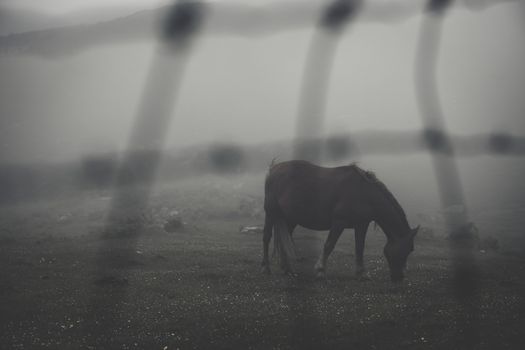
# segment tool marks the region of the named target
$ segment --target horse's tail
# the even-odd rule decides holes
[[[268,167],[268,171],[266,175],[265,182],[265,201],[266,201],[269,194],[269,179],[270,173],[272,169],[275,165],[276,163],[277,157],[273,157]],[[266,208],[266,203],[265,205],[265,210]]]
[[[272,159],[269,165],[269,169],[270,169],[275,165],[278,158],[279,157],[276,157],[272,158]]]
[[[295,260],[296,258],[295,246],[290,233],[285,222],[279,221],[274,224],[274,250],[273,255],[278,255],[280,259],[281,264],[282,268],[288,266],[290,260]]]
[[[268,165],[268,170],[267,177],[270,173],[270,172],[275,165],[278,158],[279,157],[274,157]]]

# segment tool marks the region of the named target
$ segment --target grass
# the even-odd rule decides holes
[[[298,277],[285,276],[279,271],[277,261],[272,261],[272,275],[260,274],[261,235],[239,233],[239,226],[260,223],[262,218],[234,215],[240,195],[227,196],[222,188],[212,195],[174,189],[166,194],[154,194],[151,205],[152,212],[178,210],[188,222],[183,232],[165,233],[158,221],[163,217],[152,217],[140,238],[106,238],[101,234],[110,200],[95,194],[4,209],[1,215],[0,252],[0,344],[7,349],[346,349],[442,348],[447,349],[521,349],[525,310],[525,264],[521,255],[490,252],[475,254],[480,274],[475,296],[467,303],[458,303],[451,282],[453,273],[448,242],[442,238],[418,237],[414,254],[410,256],[407,278],[401,285],[392,285],[382,253],[385,236],[370,229],[365,250],[365,261],[370,277],[367,282],[354,279],[353,232],[345,231],[328,263],[327,279],[319,280],[314,277],[313,267],[326,233],[298,232],[295,236],[301,259],[295,263]],[[171,194],[178,202],[173,204],[169,199]]]

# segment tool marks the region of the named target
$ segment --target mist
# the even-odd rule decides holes
[[[158,44],[154,41],[88,48],[70,55],[44,56],[4,54],[0,57],[2,134],[1,163],[57,163],[76,160],[87,155],[121,152],[125,149],[153,56]],[[264,35],[214,35],[205,31],[196,38],[186,70],[183,83],[166,139],[165,149],[173,153],[192,146],[229,142],[241,145],[255,145],[293,139],[295,131],[295,118],[306,54],[314,28],[293,28]],[[522,39],[523,25],[519,4],[511,3],[490,7],[482,11],[470,11],[463,7],[453,8],[446,18],[437,74],[438,86],[449,133],[469,135],[481,133],[500,132],[522,135],[525,131],[522,114],[525,106],[521,93],[525,86],[525,45]],[[347,28],[339,43],[331,73],[326,102],[325,124],[320,132],[325,135],[374,130],[416,131],[422,128],[413,85],[415,45],[421,16],[412,16],[407,19],[385,23],[358,19]],[[427,155],[418,157],[392,156],[394,163],[403,164],[409,170],[424,166]],[[498,168],[508,169],[510,175],[522,162],[521,158],[490,160]],[[383,178],[396,177],[389,166],[381,166],[382,161],[353,158],[379,169]],[[483,157],[464,161],[460,166],[482,168],[487,159]],[[429,173],[420,189],[431,189],[433,180]],[[479,182],[469,176],[465,179],[468,184]]]
[[[411,230],[419,224],[423,232],[416,242],[415,287],[419,291],[438,290],[425,284],[457,278],[462,255],[454,255],[454,228],[452,216],[461,216],[461,228],[471,227],[476,240],[464,255],[496,276],[500,265],[522,271],[520,263],[524,255],[525,161],[525,66],[525,6],[519,1],[333,1],[255,1],[249,4],[233,1],[158,1],[147,3],[135,1],[4,1],[0,4],[0,204],[2,208],[0,245],[10,254],[19,254],[10,246],[30,244],[23,259],[40,259],[37,266],[55,263],[46,256],[68,244],[73,251],[85,243],[96,288],[109,285],[113,296],[101,297],[96,290],[84,299],[94,311],[84,318],[108,314],[109,330],[123,309],[134,318],[136,314],[113,301],[135,297],[125,293],[132,275],[118,270],[123,266],[142,273],[154,263],[157,269],[172,265],[200,276],[184,285],[178,278],[178,290],[189,290],[184,296],[167,297],[173,304],[200,289],[226,279],[218,266],[236,267],[231,276],[243,276],[236,286],[258,285],[251,270],[261,237],[233,235],[264,233],[265,180],[275,164],[301,158],[330,168],[357,164],[368,181],[383,183],[404,209]],[[295,310],[293,291],[308,287],[308,278],[279,282],[288,289],[281,293],[301,331],[303,306]],[[505,279],[484,287],[512,286],[495,296],[512,294],[502,322],[513,317],[512,310],[523,306],[517,282]],[[323,243],[309,230],[298,235],[308,265]],[[201,345],[216,335],[195,339],[192,317],[203,311],[179,312],[189,331],[186,339]],[[405,298],[405,292],[370,283],[366,288],[375,295]],[[449,313],[471,314],[462,292],[450,287],[459,306]],[[342,291],[343,271],[337,281],[315,289]],[[373,279],[381,275],[380,252],[371,263]],[[471,284],[468,297],[477,302],[474,296],[488,277]],[[4,284],[17,284],[17,266]],[[313,338],[324,319],[319,317],[311,326]],[[379,252],[383,236],[372,238],[372,246]],[[116,251],[117,269],[106,276]],[[353,298],[364,290],[357,284],[349,294]],[[426,332],[417,335],[417,341],[425,342]],[[342,238],[346,250],[354,241]],[[197,274],[201,265],[208,269],[203,276]],[[225,339],[223,348],[236,348]],[[235,263],[224,252],[236,254]],[[292,349],[297,335],[291,330]],[[35,279],[48,281],[49,273]],[[89,344],[110,344],[98,339]],[[187,305],[204,305],[200,299]],[[251,348],[250,339],[240,348]]]
[[[153,42],[96,48],[63,57],[49,58],[4,55],[0,58],[2,134],[2,162],[57,161],[76,158],[85,153],[123,148],[136,109],[155,47]],[[196,40],[187,69],[181,94],[167,140],[168,147],[207,143],[218,140],[229,140],[242,143],[256,143],[292,138],[294,134],[296,106],[311,29],[276,32],[262,37],[216,36],[205,33]],[[523,104],[524,71],[525,45],[522,40],[523,22],[517,11],[519,4],[498,5],[481,12],[472,12],[461,8],[453,9],[447,18],[438,72],[439,88],[450,132],[465,134],[496,131],[522,134],[525,129],[522,116]],[[421,128],[413,87],[413,61],[418,24],[422,18],[415,17],[398,23],[355,23],[348,28],[341,40],[332,70],[327,103],[324,132],[376,129],[416,130]]]

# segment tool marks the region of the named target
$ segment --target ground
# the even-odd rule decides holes
[[[353,231],[346,230],[329,260],[326,280],[315,279],[313,267],[326,233],[299,231],[295,237],[299,259],[295,264],[297,277],[283,275],[274,258],[270,275],[260,273],[262,238],[260,233],[240,233],[239,226],[261,224],[261,216],[235,212],[239,197],[217,188],[210,193],[195,196],[177,191],[153,197],[143,234],[136,240],[129,237],[113,238],[103,234],[106,212],[111,200],[108,194],[95,191],[64,199],[47,199],[3,208],[1,216],[0,251],[0,345],[6,349],[242,349],[419,349],[423,348],[470,349],[519,349],[522,345],[525,310],[525,256],[510,250],[475,252],[479,275],[475,296],[464,304],[458,301],[451,283],[453,271],[449,242],[439,234],[418,236],[414,253],[410,256],[407,277],[401,285],[392,284],[382,252],[385,236],[370,227],[365,250],[365,261],[370,280],[357,280],[354,275]],[[184,230],[167,233],[159,222],[174,209],[185,222]],[[219,204],[210,209],[211,197]],[[178,205],[169,198],[178,198]]]

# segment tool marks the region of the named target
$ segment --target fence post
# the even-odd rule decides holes
[[[137,240],[143,229],[143,213],[147,204],[161,158],[167,129],[173,114],[177,92],[181,83],[192,37],[199,28],[202,20],[202,4],[197,2],[179,1],[173,4],[162,24],[160,45],[152,60],[140,103],[124,156],[117,170],[112,202],[104,232],[108,239],[98,253],[95,273],[97,279],[113,278],[127,282],[123,277],[107,276],[108,270],[112,268],[116,260],[130,261],[135,253]],[[92,338],[105,334],[121,324],[120,312],[126,297],[127,283],[121,283],[109,292],[100,293],[96,288],[92,291],[89,305],[91,318],[87,323],[87,333]],[[118,239],[121,235],[127,238],[123,247],[123,241]]]
[[[454,275],[452,281],[452,286],[459,300],[466,308],[458,316],[458,332],[465,332],[465,341],[468,346],[475,347],[478,339],[477,314],[477,306],[475,300],[475,293],[477,285],[477,272],[474,255],[475,233],[474,225],[469,221],[458,169],[455,158],[453,145],[446,131],[446,124],[440,102],[436,79],[437,65],[442,28],[442,22],[445,12],[453,2],[452,0],[429,0],[427,4],[427,16],[423,18],[417,49],[415,68],[415,87],[422,120],[425,130],[423,134],[423,142],[431,153],[434,170],[440,194],[442,208],[448,227],[451,246]]]

